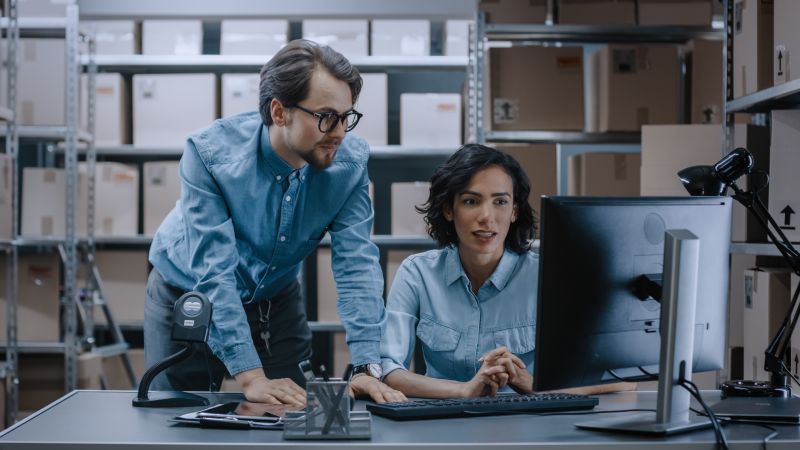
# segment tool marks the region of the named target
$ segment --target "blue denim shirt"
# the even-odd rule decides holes
[[[330,167],[320,170],[307,165],[296,171],[278,156],[270,144],[268,131],[257,111],[217,120],[211,126],[188,137],[179,168],[182,189],[180,200],[155,233],[149,256],[150,261],[169,283],[184,290],[196,290],[207,295],[213,304],[213,319],[208,345],[232,375],[262,366],[250,334],[243,303],[268,299],[297,279],[300,264],[317,246],[326,233],[331,235],[334,277],[337,283],[338,311],[346,331],[352,362],[356,364],[380,361],[379,344],[385,319],[382,297],[383,285],[378,249],[369,239],[373,216],[368,190],[367,163],[370,149],[364,140],[352,134],[346,135]]]
[[[421,342],[427,369],[426,375],[435,378],[463,381],[471,380],[480,368],[479,358],[487,352],[500,346],[505,346],[525,363],[531,374],[533,369],[538,278],[538,255],[531,251],[521,254],[506,250],[491,277],[481,286],[476,295],[471,292],[469,280],[462,266],[456,247],[450,246],[443,249],[429,251],[411,256],[402,263],[391,287],[387,301],[387,322],[381,349],[384,376],[396,369],[408,369],[417,336]]]

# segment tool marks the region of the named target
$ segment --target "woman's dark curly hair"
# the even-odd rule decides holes
[[[492,166],[497,166],[505,171],[512,179],[513,187],[513,200],[517,210],[516,220],[512,222],[505,242],[505,247],[517,253],[522,253],[528,250],[536,229],[533,210],[527,201],[531,190],[529,180],[517,161],[511,156],[493,148],[477,144],[465,144],[435,171],[430,181],[431,185],[427,202],[415,209],[424,216],[428,233],[442,247],[459,242],[454,223],[446,219],[445,214],[446,209],[452,210],[456,196],[465,190],[472,177],[479,171]]]

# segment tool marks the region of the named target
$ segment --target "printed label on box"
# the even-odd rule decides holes
[[[776,73],[775,83],[784,83],[790,79],[788,71],[789,67],[789,51],[785,45],[776,45],[775,50],[775,58],[774,65]]]
[[[494,98],[494,123],[512,123],[516,122],[519,116],[519,99],[498,98]]]
[[[744,279],[745,289],[745,308],[753,309],[753,275],[746,275]]]

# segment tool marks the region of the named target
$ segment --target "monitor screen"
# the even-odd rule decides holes
[[[726,336],[731,210],[731,199],[726,197],[646,197],[624,198],[576,197],[542,197],[540,267],[534,382],[536,391],[609,383],[645,374],[657,374],[660,349],[660,303],[652,298],[640,299],[634,282],[641,275],[660,275],[663,271],[664,231],[671,229],[688,229],[700,239],[698,284],[693,359],[693,371],[698,372],[721,369],[724,362]]]

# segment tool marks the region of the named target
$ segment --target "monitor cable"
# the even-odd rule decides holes
[[[711,422],[714,433],[716,438],[717,448],[721,450],[729,450],[728,444],[721,426],[720,422],[702,398],[699,388],[690,380],[683,378],[679,382],[680,386],[687,390],[690,394],[701,406],[705,412],[705,414]]]

